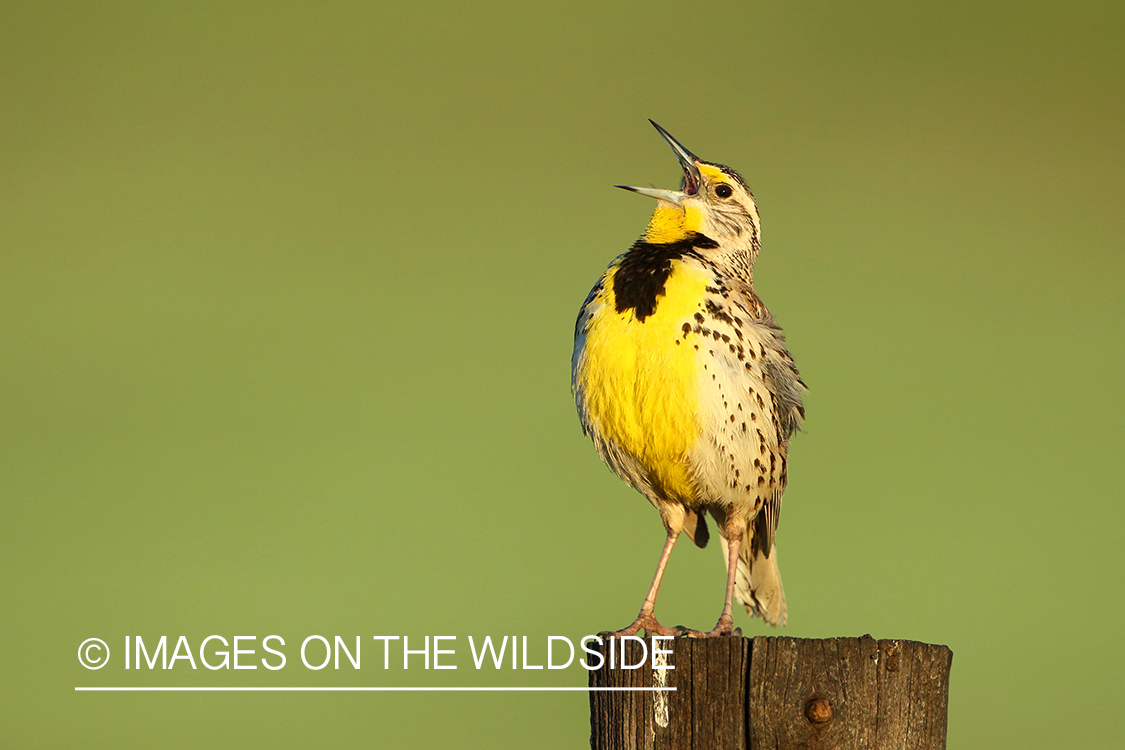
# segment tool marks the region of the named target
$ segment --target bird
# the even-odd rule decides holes
[[[649,635],[700,637],[740,635],[733,625],[733,598],[773,627],[786,624],[787,607],[778,567],[775,539],[783,494],[787,485],[789,441],[805,419],[803,397],[807,388],[787,348],[783,332],[754,289],[753,269],[760,250],[760,215],[751,189],[735,169],[697,158],[660,125],[649,120],[676,155],[684,176],[679,190],[621,185],[614,186],[657,200],[656,207],[642,236],[624,253],[613,260],[588,295],[577,317],[572,360],[572,390],[582,428],[608,467],[647,498],[659,512],[667,535],[652,582],[636,620],[612,636],[634,635],[643,629]],[[665,627],[655,618],[655,602],[672,549],[682,532],[701,548],[709,541],[707,514],[717,525],[726,568],[725,600],[719,620],[711,631]]]

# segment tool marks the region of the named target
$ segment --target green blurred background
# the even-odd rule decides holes
[[[806,432],[796,436],[779,544],[793,637],[873,636],[946,643],[955,651],[950,710],[950,747],[1113,747],[1120,741],[1123,481],[1123,168],[1125,164],[1125,12],[1119,3],[689,4],[647,3],[316,4],[5,3],[0,8],[0,580],[3,648],[0,742],[4,747],[584,747],[589,733],[584,694],[75,694],[75,685],[584,685],[584,671],[476,673],[463,653],[467,634],[580,635],[627,624],[642,599],[664,535],[655,511],[602,465],[580,433],[568,387],[575,312],[606,264],[641,232],[652,202],[611,188],[614,183],[676,185],[678,166],[645,118],[654,118],[700,155],[738,167],[760,197],[765,233],[756,286],[783,326],[810,388]],[[290,662],[284,672],[124,672],[122,637],[186,634],[195,646],[209,634],[285,636]],[[372,648],[361,671],[305,672],[293,651],[309,635],[460,635],[459,671],[383,670]],[[664,621],[709,627],[722,604],[720,553],[683,547],[675,552],[658,609]],[[107,669],[90,673],[75,662],[77,644],[96,635],[117,650]],[[747,636],[771,631],[739,614]]]

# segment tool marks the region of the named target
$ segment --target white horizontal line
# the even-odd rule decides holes
[[[468,692],[474,691],[489,692],[548,692],[552,691],[585,692],[662,692],[677,691],[676,687],[478,687],[406,687],[372,686],[289,687],[217,686],[196,687],[182,686],[140,686],[134,687],[78,686],[74,691],[117,692],[312,692]]]

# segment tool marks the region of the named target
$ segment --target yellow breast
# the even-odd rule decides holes
[[[691,341],[684,341],[683,326],[699,310],[709,278],[700,270],[676,259],[654,312],[638,322],[633,309],[617,312],[613,293],[615,268],[608,270],[599,293],[591,302],[592,311],[575,380],[583,390],[590,427],[632,455],[647,472],[654,487],[665,498],[692,504],[697,494],[688,464],[688,453],[697,440],[701,429],[698,414],[698,354]]]

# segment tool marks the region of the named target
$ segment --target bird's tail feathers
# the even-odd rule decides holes
[[[751,525],[741,547],[735,582],[735,598],[744,605],[748,614],[759,617],[772,626],[785,626],[787,619],[787,612],[785,596],[779,572],[776,545],[770,552],[768,556],[752,543],[753,525]],[[726,559],[726,540],[723,538],[724,559]]]

